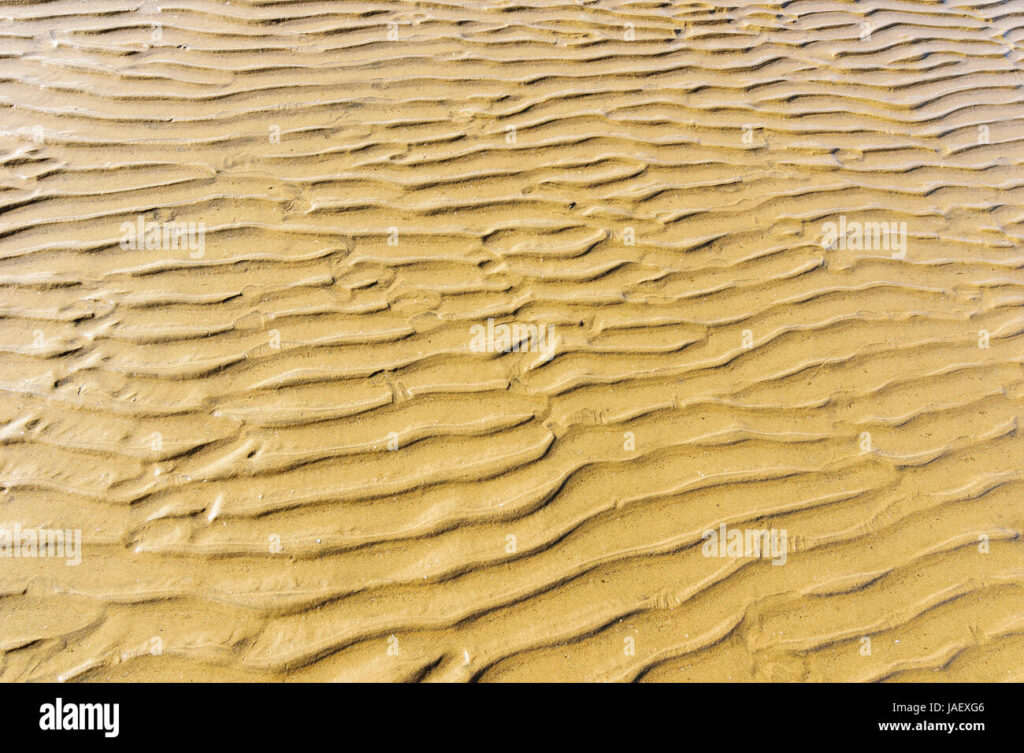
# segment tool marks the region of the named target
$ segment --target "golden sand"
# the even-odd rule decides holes
[[[337,680],[960,681],[1024,679],[1024,572],[1021,429],[1024,343],[1024,2],[868,0],[724,3],[611,0],[267,2],[58,0],[0,6],[0,186],[0,522],[13,534],[0,563],[0,680]],[[24,529],[81,533],[80,564],[27,546]]]

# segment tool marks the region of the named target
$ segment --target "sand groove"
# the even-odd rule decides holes
[[[529,0],[353,1],[55,0],[0,5],[0,524],[82,530],[81,565],[45,558],[0,558],[0,680],[851,680],[1021,680],[1024,652],[1024,444],[1020,440],[1024,383],[1024,1],[808,0],[740,3]],[[702,535],[720,527],[787,531],[786,560],[705,556]],[[827,244],[827,223],[904,228],[901,244]],[[490,346],[500,324],[552,332],[544,347],[505,352]],[[125,243],[138,222],[199,229],[177,242]]]

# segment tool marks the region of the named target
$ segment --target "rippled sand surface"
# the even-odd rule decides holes
[[[0,524],[81,532],[80,565],[53,557],[0,558],[0,680],[336,680],[959,681],[1024,679],[1024,449],[1019,428],[1024,390],[1024,2],[866,0],[727,3],[634,1],[263,2],[61,0],[0,5]],[[721,529],[784,532],[786,549],[773,558],[709,550],[707,535]],[[548,338],[510,351],[501,325]]]

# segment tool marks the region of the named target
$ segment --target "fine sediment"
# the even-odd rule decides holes
[[[0,680],[745,681],[1000,681],[1024,679],[1023,442],[1024,2],[656,2],[640,1],[265,2],[57,0],[0,7],[0,524],[81,530],[81,565],[43,557],[0,558]],[[785,556],[708,556],[706,532],[785,531]]]

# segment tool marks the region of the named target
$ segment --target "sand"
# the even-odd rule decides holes
[[[1021,417],[1024,392],[1024,2],[866,0],[726,3],[609,0],[266,2],[58,0],[0,7],[0,523],[13,532],[0,560],[0,681],[967,681],[1024,679],[1024,574]],[[62,537],[63,555],[24,536]]]

